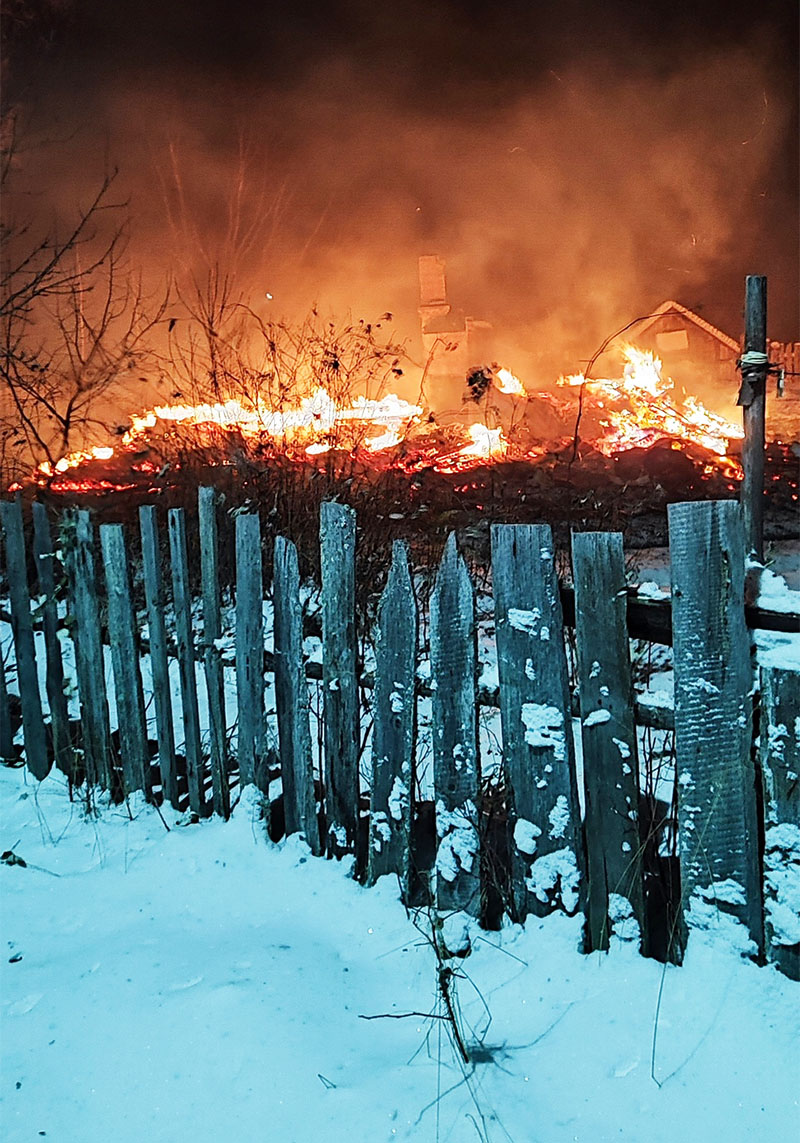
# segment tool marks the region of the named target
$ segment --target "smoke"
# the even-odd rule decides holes
[[[117,186],[131,216],[130,258],[152,282],[167,274],[186,285],[216,263],[232,274],[245,301],[263,318],[299,319],[314,305],[333,315],[372,319],[389,310],[413,355],[420,359],[416,269],[419,254],[437,253],[447,261],[450,300],[469,314],[492,322],[512,369],[541,384],[563,369],[578,369],[610,332],[669,298],[680,300],[735,337],[740,332],[744,274],[770,275],[770,335],[784,340],[798,337],[796,122],[795,74],[780,52],[780,35],[757,29],[746,47],[730,42],[691,43],[688,27],[664,25],[656,43],[657,21],[631,26],[628,8],[611,9],[613,32],[603,40],[599,16],[580,37],[580,5],[567,4],[562,24],[537,23],[511,3],[470,18],[445,4],[376,9],[345,3],[316,26],[270,5],[270,18],[234,8],[225,26],[210,0],[192,11],[173,5],[158,18],[146,5],[104,5],[63,39],[51,74],[39,73],[23,97],[52,141],[26,157],[28,186],[38,187],[37,211],[70,213],[109,163],[121,168]]]

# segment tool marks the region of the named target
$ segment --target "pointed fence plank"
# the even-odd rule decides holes
[[[447,541],[430,602],[430,634],[433,695],[432,716],[437,842],[435,869],[437,907],[441,910],[463,909],[477,916],[480,907],[479,781],[475,666],[477,658],[473,587],[465,564],[457,549],[455,533],[451,533]]]
[[[404,900],[408,896],[416,709],[415,690],[417,634],[417,610],[405,544],[395,540],[388,582],[379,602],[374,701],[373,761],[367,882],[372,885],[382,874],[395,873],[399,876]]]
[[[42,611],[46,658],[46,688],[50,712],[54,759],[57,768],[71,779],[75,772],[67,699],[64,690],[64,678],[61,645],[58,634],[59,623],[54,564],[56,560],[47,510],[43,504],[35,502],[32,507],[34,531],[34,553],[40,593],[44,598]]]
[[[172,704],[165,620],[165,604],[161,568],[159,537],[155,506],[140,506],[139,514],[144,586],[148,620],[151,674],[155,706],[156,728],[163,795],[176,810],[179,804]]]
[[[183,718],[184,742],[190,809],[202,817],[206,812],[203,778],[203,762],[199,718],[192,619],[192,603],[189,583],[185,515],[184,508],[169,509],[168,523],[177,645]]]
[[[800,913],[795,886],[800,882],[800,672],[773,668],[761,668],[761,696],[760,756],[764,785],[765,829],[765,917],[767,958],[792,980],[800,980]]]
[[[213,487],[201,487],[198,491],[198,503],[204,633],[203,638],[204,664],[209,712],[210,744],[213,808],[215,813],[226,819],[230,813],[230,800],[227,767],[227,743],[222,656],[219,644],[222,632],[218,562],[217,492]]]
[[[18,496],[12,501],[0,502],[0,517],[5,536],[6,566],[11,609],[12,628],[17,668],[18,685],[21,703],[26,765],[33,776],[41,781],[50,771],[51,761],[48,755],[46,735],[41,703],[28,585],[21,500]]]
[[[739,505],[732,501],[672,504],[668,508],[671,564],[675,684],[675,718],[681,882],[684,917],[688,923],[707,924],[710,908],[733,913],[743,921],[758,949],[763,945],[761,881],[759,868],[755,773],[751,753],[752,731],[752,674],[750,640],[744,618],[744,536]]]
[[[332,856],[355,851],[358,845],[359,753],[359,711],[356,668],[357,658],[355,627],[355,552],[356,514],[350,506],[326,501],[321,506],[320,520],[322,629],[323,633],[323,712],[325,733],[327,849]]]
[[[240,513],[235,518],[236,582],[236,625],[235,648],[238,711],[238,756],[241,786],[255,782],[263,789],[267,784],[263,773],[266,751],[264,688],[263,586],[260,521],[258,514]]]
[[[62,539],[71,603],[72,627],[81,715],[82,740],[88,786],[98,782],[105,789],[111,789],[114,768],[105,675],[105,663],[98,606],[99,593],[95,567],[94,530],[88,510],[78,510],[65,516]]]
[[[574,533],[572,543],[584,780],[586,803],[585,825],[588,882],[586,952],[609,947],[609,905],[613,920],[622,922],[631,915],[638,924],[643,944],[646,948],[642,846],[640,840],[638,814],[639,797],[638,762],[629,643],[626,618],[627,595],[622,537],[619,533]]]
[[[551,529],[546,525],[496,525],[491,528],[492,564],[505,776],[510,791],[509,824],[512,886],[511,894],[514,919],[522,921],[529,912],[541,916],[558,907],[573,915],[585,897],[585,865],[571,723],[571,710],[562,616]]]
[[[275,689],[286,831],[287,835],[300,831],[314,855],[322,852],[317,816],[309,719],[309,695],[302,654],[302,612],[297,550],[291,541],[279,536],[275,541],[273,568]]]
[[[120,741],[120,751],[126,793],[143,789],[148,799],[152,799],[145,710],[139,658],[138,633],[132,598],[130,572],[122,524],[105,524],[100,526],[100,537],[107,590],[108,626],[114,683],[114,690]]]

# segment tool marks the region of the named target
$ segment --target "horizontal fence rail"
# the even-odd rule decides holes
[[[800,631],[800,617],[769,613],[746,604],[741,511],[731,500],[670,506],[671,599],[643,601],[626,585],[621,536],[602,532],[573,535],[574,587],[557,581],[552,533],[546,525],[496,525],[491,529],[492,639],[496,645],[497,683],[478,681],[478,635],[489,628],[454,532],[447,541],[426,608],[402,542],[396,542],[373,630],[362,629],[356,611],[358,520],[347,505],[326,502],[321,513],[319,602],[321,658],[304,655],[309,589],[300,579],[297,548],[289,537],[275,538],[269,579],[261,518],[241,509],[224,518],[214,489],[200,489],[196,535],[183,508],[173,508],[160,528],[154,506],[141,507],[136,535],[113,523],[95,529],[88,511],[70,511],[56,522],[36,503],[29,529],[20,498],[0,504],[2,531],[13,653],[0,662],[0,754],[42,781],[54,764],[91,805],[97,788],[118,800],[136,792],[194,816],[229,815],[243,785],[257,785],[271,837],[300,833],[314,854],[354,855],[356,875],[371,884],[386,873],[397,876],[406,903],[470,911],[488,924],[558,911],[585,914],[583,949],[607,949],[612,936],[638,940],[643,953],[680,962],[692,928],[739,921],[749,935],[752,953],[800,979],[800,921],[786,885],[800,874],[800,784],[797,779],[800,673],[762,667],[754,689],[749,627]],[[632,687],[631,639],[674,645],[675,707],[650,705]],[[231,602],[220,584],[219,551],[231,529],[236,569]],[[489,765],[483,719],[495,718],[499,765]],[[430,676],[420,675],[421,636],[430,636]],[[66,692],[74,677],[78,700],[70,721]]]

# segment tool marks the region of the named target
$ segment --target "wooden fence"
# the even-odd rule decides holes
[[[88,511],[66,513],[55,540],[43,505],[33,505],[33,547],[27,553],[21,499],[0,504],[25,763],[38,781],[55,765],[88,793],[98,787],[119,798],[135,791],[198,815],[230,813],[232,791],[253,781],[265,794],[279,775],[282,795],[265,801],[273,835],[300,832],[314,853],[355,854],[357,872],[369,884],[388,872],[398,875],[405,899],[485,915],[492,900],[517,921],[558,910],[586,913],[584,949],[607,949],[612,932],[638,931],[644,953],[680,960],[690,927],[730,913],[745,925],[758,954],[800,979],[799,923],[786,885],[800,872],[800,674],[763,668],[755,684],[746,609],[743,534],[739,506],[731,501],[676,504],[669,511],[672,582],[671,624],[660,624],[674,644],[677,847],[672,861],[662,853],[671,826],[645,804],[630,653],[631,616],[620,535],[584,532],[573,536],[574,589],[567,593],[557,578],[552,535],[547,525],[494,525],[490,533],[502,748],[501,772],[487,780],[479,743],[475,591],[454,533],[446,544],[430,598],[430,746],[433,758],[433,800],[421,801],[417,779],[420,617],[405,545],[395,542],[388,580],[377,610],[374,673],[365,680],[355,621],[355,512],[344,504],[325,503],[321,515],[321,673],[317,773],[310,718],[309,666],[303,658],[303,610],[296,548],[289,538],[276,538],[273,561],[274,649],[265,650],[262,539],[258,514],[235,513],[235,726],[225,710],[222,599],[218,578],[218,506],[212,489],[199,490],[200,599],[191,598],[185,509],[170,509],[167,521],[171,601],[168,607],[156,510],[141,508],[135,562],[142,583],[146,641],[135,609],[130,537],[118,523],[101,525],[98,548]],[[80,710],[79,727],[69,722],[62,658],[63,626],[72,642]],[[0,754],[13,758],[12,714],[5,667],[0,673]],[[269,747],[264,668],[274,677],[278,750]],[[577,652],[572,691],[564,629],[564,600],[573,611]],[[365,725],[372,720],[372,773],[359,775]],[[169,660],[178,664],[180,711],[174,711]],[[582,771],[576,762],[572,715],[579,715]],[[45,663],[37,663],[34,624],[41,626]],[[103,630],[110,649],[112,687],[106,681]],[[147,710],[153,706],[156,739],[149,741]],[[39,676],[44,677],[49,717],[44,719]],[[204,688],[205,731],[201,728],[199,688]],[[33,615],[28,566],[35,570]]]

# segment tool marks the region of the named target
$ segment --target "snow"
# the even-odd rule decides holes
[[[541,829],[531,822],[523,818],[518,818],[514,827],[514,841],[517,848],[520,852],[528,856],[533,855],[536,851],[537,843],[537,839],[541,834]]]
[[[590,713],[583,721],[583,727],[588,728],[609,722],[611,719],[611,715],[609,711],[604,709],[599,709]]]
[[[551,705],[535,703],[524,703],[521,709],[521,719],[525,728],[525,741],[529,746],[552,748],[556,759],[562,762],[566,757],[566,741],[564,731],[564,720],[561,711]]]

